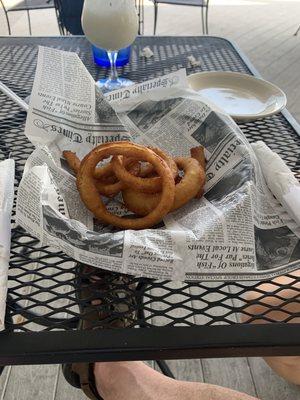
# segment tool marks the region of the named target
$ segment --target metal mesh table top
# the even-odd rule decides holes
[[[274,296],[279,300],[276,306],[267,306],[267,295],[258,282],[220,282],[180,283],[144,280],[107,273],[98,273],[96,269],[78,265],[70,258],[54,249],[43,246],[33,237],[17,226],[13,229],[6,322],[6,333],[10,339],[38,331],[37,337],[44,331],[52,331],[57,339],[59,332],[68,331],[71,339],[79,327],[92,328],[101,326],[103,331],[110,331],[111,325],[121,328],[120,321],[126,320],[127,325],[138,329],[124,329],[124,342],[132,330],[136,338],[139,332],[155,330],[166,336],[171,333],[163,328],[187,327],[191,329],[225,325],[230,326],[227,335],[238,325],[240,334],[249,332],[247,324],[240,324],[242,314],[250,322],[257,319],[247,300],[251,290],[252,300],[250,305],[260,307],[259,319],[265,322],[275,322],[272,311],[278,309],[278,304],[295,303],[300,310],[300,273],[292,273],[288,275],[284,286],[273,281]],[[156,77],[185,67],[188,74],[200,71],[221,70],[251,73],[251,69],[233,45],[225,39],[213,37],[139,37],[133,46],[131,62],[120,71],[122,75],[137,82]],[[30,95],[34,77],[38,45],[50,46],[60,49],[77,52],[95,80],[104,76],[108,72],[94,65],[90,46],[84,37],[4,38],[0,40],[0,80],[23,98]],[[280,114],[275,116],[239,125],[250,141],[263,140],[283,158],[299,179],[300,175],[300,137],[296,127],[289,120],[288,114]],[[23,134],[26,113],[4,95],[0,93],[0,159],[11,157],[16,161],[16,188],[21,178],[24,164],[33,147]],[[291,334],[293,324],[282,323],[299,321],[300,314],[285,309],[282,313],[281,324],[268,324],[281,328],[286,336]],[[138,55],[145,46],[150,46],[154,53],[154,58],[144,59]],[[202,62],[199,67],[189,68],[188,55],[193,55]],[[283,290],[293,286],[293,299],[286,299]],[[53,341],[52,350],[58,352],[57,344]],[[259,333],[258,327],[252,326],[253,332]]]

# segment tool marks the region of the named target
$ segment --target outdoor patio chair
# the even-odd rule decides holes
[[[154,35],[156,32],[157,21],[158,9],[158,4],[182,5],[198,7],[201,7],[202,26],[202,30],[203,34],[208,34],[208,12],[209,0],[153,0],[154,6]]]
[[[54,0],[54,4],[56,9],[56,13],[60,32],[61,35],[69,35],[67,34],[76,35],[83,35],[84,33],[82,29],[81,22],[81,17],[84,0]]]
[[[33,10],[47,9],[54,8],[54,5],[53,0],[24,0],[17,4],[12,6],[8,6],[4,4],[7,4],[5,0],[0,0],[0,2],[3,8],[7,22],[8,30],[9,35],[11,35],[11,30],[9,18],[8,14],[12,12],[21,11],[26,11],[27,13],[28,23],[30,36],[32,34],[31,25],[30,15],[30,11]]]

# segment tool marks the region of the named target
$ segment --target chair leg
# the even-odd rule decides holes
[[[141,0],[138,0],[137,5],[136,4],[138,11],[138,34],[141,35],[143,34],[143,26],[144,22],[143,9],[143,5]]]
[[[208,25],[208,4],[205,8],[205,24],[206,32],[207,36],[209,34]]]
[[[5,15],[7,23],[8,31],[9,35],[11,35],[11,29],[9,19],[8,14],[5,9]]]
[[[63,33],[59,18],[59,16],[57,8],[55,6],[55,11],[57,22],[60,35],[64,35],[64,33]]]
[[[157,5],[156,1],[154,1],[154,36],[156,33],[157,21],[158,7],[158,3]]]
[[[202,26],[202,33],[205,34],[205,27],[204,16],[204,12],[203,8],[205,7],[201,7],[201,12]]]
[[[27,11],[27,15],[29,30],[29,34],[32,35],[31,22],[30,17],[30,13],[28,9]]]
[[[141,25],[140,27],[141,35],[145,34],[144,33],[144,17],[145,19],[144,10],[144,4],[143,0],[140,0],[141,16]]]

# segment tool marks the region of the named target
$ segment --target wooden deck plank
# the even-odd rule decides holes
[[[249,52],[247,49],[245,50],[250,59],[252,60],[256,67],[266,79],[276,81],[280,80],[280,74],[288,80],[291,76],[287,69],[289,69],[292,62],[299,58],[300,53],[299,48],[299,43],[294,43],[293,39],[287,39],[283,44],[281,52],[276,52],[275,49],[269,53],[263,54],[263,51],[254,53]],[[294,74],[294,78],[297,78],[298,74]]]
[[[278,59],[269,64],[268,69],[268,75],[272,76],[273,79],[277,81],[280,79],[283,84],[287,84],[293,81],[298,84],[299,80],[299,74],[297,73],[299,65],[300,53],[300,42],[292,47]],[[286,62],[288,58],[288,63]]]
[[[0,377],[0,400],[3,400],[7,386],[8,381],[11,369],[11,367],[7,366],[9,367],[5,367]]]
[[[249,55],[258,53],[260,50],[262,53],[267,49],[265,48],[269,49],[277,46],[277,41],[281,41],[282,38],[288,36],[293,37],[290,31],[296,28],[297,23],[295,20],[294,22],[290,21],[288,25],[278,25],[278,21],[274,20],[276,21],[271,24],[266,24],[264,31],[261,33],[255,34],[248,42],[248,37],[245,37],[246,40],[243,42],[247,44]],[[271,37],[270,32],[273,32]]]
[[[168,360],[167,363],[170,368],[176,379],[181,380],[195,382],[204,382],[203,375],[202,361],[198,359],[193,360]]]
[[[202,361],[204,378],[204,382],[230,388],[254,396],[252,397],[257,397],[256,388],[253,381],[251,372],[250,367],[248,363],[247,358],[229,358],[223,359],[203,359]]]
[[[62,373],[61,367],[60,366],[57,372],[58,372],[57,385],[55,393],[55,395],[52,400],[60,400],[86,400],[87,398],[82,391],[82,390],[72,387],[71,385],[67,383]]]
[[[241,38],[238,38],[239,42],[243,44],[247,45],[248,51],[249,56],[253,53],[257,53],[260,49],[264,49],[275,46],[276,41],[285,36],[291,29],[290,25],[286,26],[282,26],[278,29],[278,21],[271,20],[269,21],[264,21],[265,24],[263,30],[259,31],[255,28],[253,30],[251,35],[246,35]],[[270,31],[274,32],[273,33],[272,37],[270,37]]]
[[[297,37],[296,37],[291,34],[292,28],[290,27],[289,31],[285,33],[282,37],[277,37],[261,49],[258,49],[254,52],[247,51],[249,58],[254,57],[256,60],[256,64],[257,68],[266,68],[272,65],[276,66],[276,62],[287,56],[293,49],[299,45],[299,41]],[[246,48],[248,46],[245,44]]]
[[[16,366],[12,367],[6,390],[4,395],[3,400],[30,400],[34,399],[53,400],[53,393],[55,386],[57,367],[56,365],[35,365],[33,366],[29,365],[27,366]]]

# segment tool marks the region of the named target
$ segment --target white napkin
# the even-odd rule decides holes
[[[4,322],[6,305],[7,289],[7,285],[8,267],[10,254],[11,232],[11,213],[13,205],[14,191],[14,175],[15,165],[13,159],[9,159],[4,161],[0,162],[0,331],[4,329]]]
[[[294,221],[300,226],[300,184],[292,172],[280,157],[279,155],[274,152],[262,141],[259,141],[251,145],[258,159],[268,187],[273,194],[282,205]]]
[[[146,48],[145,46],[142,50],[141,52],[140,50],[140,56],[143,57],[148,58],[146,59],[153,57],[154,55],[154,54],[151,49],[147,46]]]

